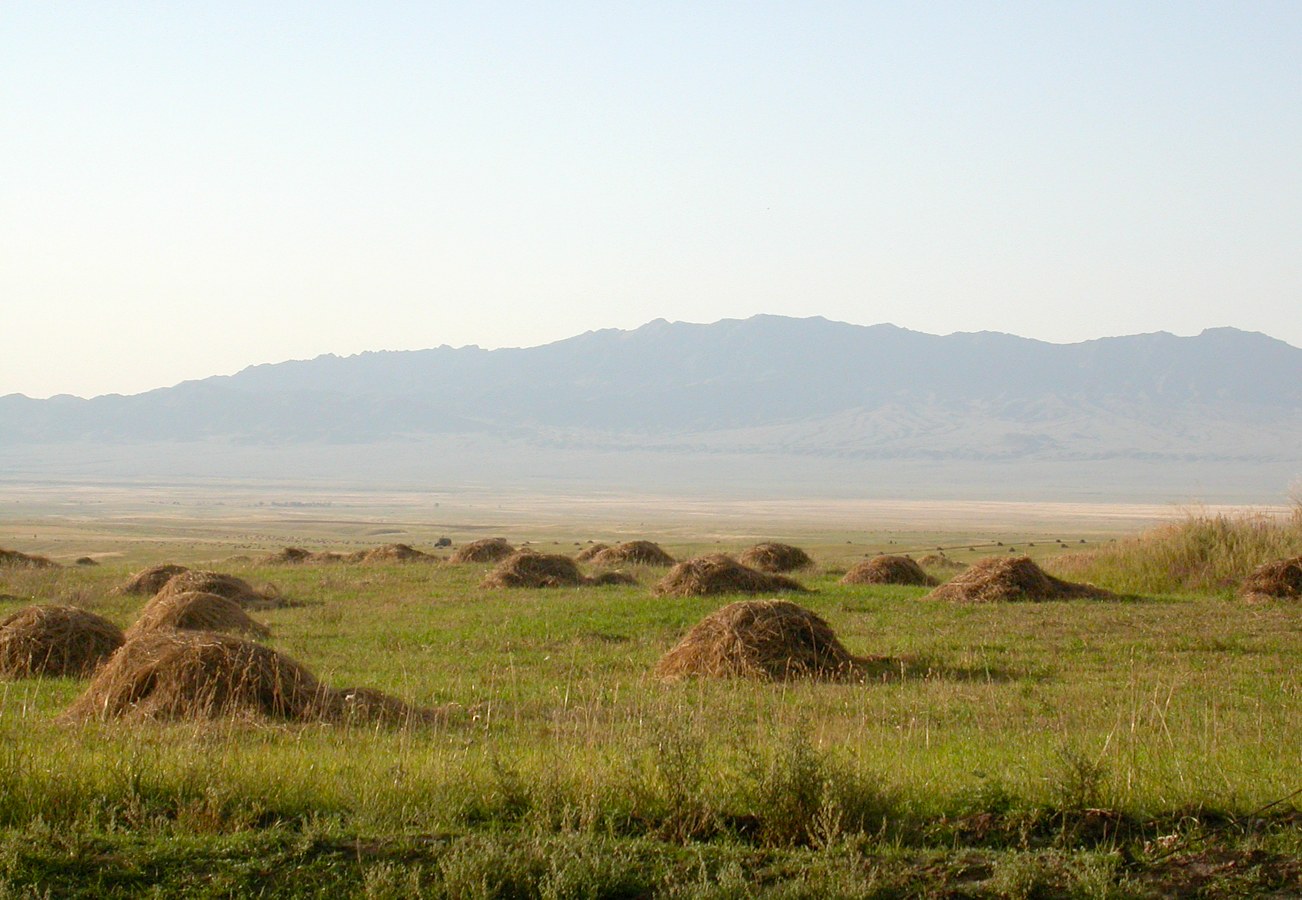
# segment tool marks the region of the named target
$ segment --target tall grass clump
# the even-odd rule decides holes
[[[1302,502],[1297,502],[1287,516],[1273,516],[1265,513],[1204,515],[1192,514],[1180,521],[1153,529],[1136,537],[1087,552],[1056,558],[1051,565],[1057,573],[1085,579],[1120,592],[1150,594],[1173,593],[1230,593],[1258,565],[1302,554]]]

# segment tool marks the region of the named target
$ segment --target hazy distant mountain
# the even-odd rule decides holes
[[[1178,464],[1214,460],[1302,467],[1302,350],[1265,335],[1221,327],[1189,338],[1157,333],[1058,345],[990,332],[936,336],[885,325],[863,327],[825,320],[761,316],[702,325],[655,321],[633,331],[602,330],[536,348],[487,351],[472,347],[374,353],[254,366],[232,376],[215,377],[132,396],[32,400],[15,394],[0,399],[0,447],[220,441],[283,447],[476,438],[556,450],[674,454],[770,454],[798,458],[926,460],[1155,460]]]

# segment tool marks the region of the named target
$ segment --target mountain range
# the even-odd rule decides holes
[[[787,467],[815,460],[861,467],[869,462],[995,464],[1104,464],[1120,473],[1127,466],[1213,466],[1261,491],[1283,491],[1302,471],[1302,350],[1259,333],[1217,327],[1190,338],[1157,332],[1061,345],[992,332],[929,335],[888,325],[866,327],[813,318],[756,317],[701,325],[655,321],[634,330],[600,330],[534,348],[488,350],[472,347],[375,352],[253,366],[233,375],[208,378],[136,395],[34,400],[18,395],[0,396],[0,461],[16,471],[45,471],[62,464],[80,472],[76,447],[104,460],[131,448],[185,445],[200,456],[219,447],[260,447],[269,463],[309,447],[320,458],[327,448],[399,446],[418,458],[422,445],[446,458],[458,446],[479,457],[509,445],[514,470],[532,453],[601,455],[607,468],[645,469],[647,454],[689,472],[691,458],[781,459]]]

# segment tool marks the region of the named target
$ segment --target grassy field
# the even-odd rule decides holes
[[[55,719],[85,684],[65,679],[0,682],[0,896],[82,895],[471,896],[1297,896],[1301,891],[1302,621],[1296,604],[1240,605],[1223,584],[1162,581],[1118,525],[1087,518],[996,527],[831,528],[802,535],[821,568],[800,578],[816,592],[795,599],[824,616],[852,652],[893,657],[893,674],[865,684],[654,681],[649,669],[690,625],[733,598],[655,598],[649,588],[664,570],[634,569],[640,586],[497,591],[477,587],[488,567],[439,564],[261,566],[254,559],[284,541],[342,548],[432,537],[447,525],[397,527],[319,514],[247,525],[236,516],[178,521],[36,517],[13,523],[0,545],[64,555],[97,546],[102,566],[0,570],[0,616],[32,600],[72,602],[127,626],[145,601],[109,593],[143,562],[202,563],[278,589],[300,605],[257,614],[273,628],[273,644],[331,684],[375,686],[419,704],[460,704],[446,725],[416,731],[263,723],[64,725]],[[1017,549],[1134,597],[1123,600],[969,606],[921,601],[925,588],[840,586],[836,573],[875,549],[925,551],[938,545],[960,559]],[[649,536],[677,555],[745,547],[726,527],[677,522]],[[560,516],[529,531],[542,551],[574,551],[576,542],[631,533],[633,520],[596,531]],[[1287,518],[1273,525],[1271,549],[1302,547]]]

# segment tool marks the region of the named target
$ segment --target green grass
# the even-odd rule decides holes
[[[965,896],[1151,896],[1187,877],[1211,896],[1296,886],[1302,701],[1297,675],[1302,639],[1296,606],[1241,606],[1220,592],[1149,593],[1137,600],[967,606],[921,601],[922,589],[841,586],[831,574],[804,577],[818,592],[796,599],[826,617],[850,650],[898,658],[897,676],[862,685],[651,680],[649,668],[688,626],[732,598],[658,599],[648,589],[660,570],[641,570],[641,587],[488,592],[477,588],[484,566],[409,565],[232,568],[252,582],[270,581],[303,605],[264,613],[275,645],[333,684],[374,686],[422,704],[460,703],[465,712],[434,731],[399,731],[279,724],[63,725],[54,719],[83,686],[67,679],[0,683],[0,897],[62,885],[85,894],[126,895],[155,885],[162,893],[316,895],[559,896],[903,896],[950,891]],[[128,574],[125,566],[0,573],[0,593],[78,603],[127,625],[144,600],[108,594]],[[1135,591],[1102,575],[1102,586]]]

